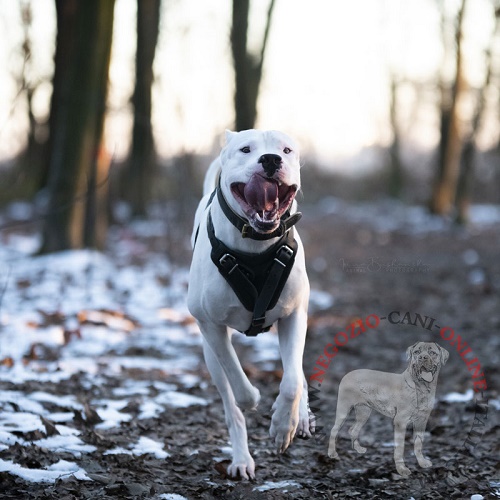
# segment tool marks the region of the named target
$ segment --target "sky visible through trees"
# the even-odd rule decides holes
[[[395,73],[400,83],[400,120],[405,130],[404,143],[428,150],[435,147],[439,139],[439,119],[436,107],[436,83],[441,71],[452,79],[454,64],[453,54],[444,54],[440,23],[440,4],[444,4],[449,17],[445,35],[450,38],[458,2],[417,1],[399,2],[392,0],[343,2],[317,1],[312,4],[288,0],[276,3],[268,45],[258,109],[257,127],[284,129],[299,138],[308,152],[329,168],[345,168],[344,160],[363,148],[376,144],[388,145],[391,141],[390,114],[390,74]],[[167,156],[186,151],[210,153],[218,148],[221,132],[232,125],[233,80],[229,42],[231,19],[231,4],[211,1],[201,3],[164,1],[162,8],[162,19],[155,66],[153,122],[159,155]],[[135,31],[135,1],[116,0],[114,44],[110,72],[110,87],[106,135],[108,148],[119,157],[127,154],[132,124],[130,102],[134,81]],[[0,54],[2,94],[0,107],[2,142],[0,153],[2,157],[11,156],[23,146],[26,123],[24,101],[13,78],[19,73],[22,62],[20,51],[22,35],[18,2],[1,0],[4,46]],[[48,112],[55,33],[54,7],[50,0],[32,1],[33,19],[30,33],[33,38],[32,58],[29,62],[30,83],[36,85],[34,101],[37,120],[43,121]],[[464,22],[464,64],[468,83],[472,89],[481,87],[485,76],[484,52],[490,43],[494,24],[493,8],[491,0],[476,0],[468,4]],[[498,97],[493,89],[487,96],[488,126],[483,127],[478,139],[482,147],[492,146],[498,136]],[[266,2],[251,2],[249,36],[249,48],[258,50],[268,6]],[[464,118],[470,114],[470,98],[463,103]]]

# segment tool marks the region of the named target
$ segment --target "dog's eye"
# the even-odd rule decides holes
[[[242,148],[241,147],[240,151],[246,154],[250,153],[250,147],[248,146],[246,146]]]
[[[286,155],[287,154],[291,153],[292,151],[290,148],[286,147],[283,149],[283,151]]]

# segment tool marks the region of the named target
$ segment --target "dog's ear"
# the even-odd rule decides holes
[[[436,344],[439,349],[441,356],[441,363],[442,365],[446,364],[447,361],[449,357],[449,352],[438,344]]]
[[[236,134],[237,136],[237,132],[234,132],[228,129],[226,129],[225,132],[225,140],[227,145]]]
[[[406,358],[407,360],[411,359],[411,358],[413,351],[419,342],[417,342],[411,346],[407,348],[406,353]]]

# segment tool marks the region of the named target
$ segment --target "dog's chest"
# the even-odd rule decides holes
[[[194,315],[199,319],[204,318],[212,323],[224,325],[241,332],[246,331],[252,320],[252,313],[245,308],[232,289],[218,271],[209,258],[205,269],[207,278],[204,282],[204,286],[199,291],[199,299],[202,306],[200,311]],[[281,318],[289,316],[298,306],[297,300],[298,292],[295,285],[297,281],[296,272],[292,270],[279,299],[274,307],[266,313],[266,325],[272,325]]]

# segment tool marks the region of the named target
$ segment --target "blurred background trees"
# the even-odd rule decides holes
[[[132,100],[134,110],[132,140],[130,154],[122,181],[124,189],[123,193],[125,198],[130,202],[133,214],[144,216],[152,193],[152,184],[157,163],[152,124],[152,87],[154,79],[153,68],[160,24],[160,12],[161,0],[137,0],[137,43],[135,65],[135,85]]]
[[[473,153],[475,140],[485,107],[485,94],[491,85],[492,63],[491,50],[498,32],[499,5],[491,3],[491,14],[496,20],[490,43],[485,52],[485,75],[483,85],[477,89],[471,88],[464,73],[463,32],[463,23],[469,1],[461,0],[455,16],[450,20],[443,1],[439,0],[438,5],[440,9],[444,51],[445,57],[451,57],[456,61],[452,78],[447,78],[441,73],[439,82],[440,96],[440,137],[435,178],[430,207],[433,212],[442,215],[452,215],[460,222],[466,222],[471,188],[471,178],[473,171]],[[460,109],[461,101],[467,98],[467,94],[471,94],[473,110],[465,120]],[[451,41],[446,32],[449,25],[453,27]]]
[[[97,183],[102,184],[108,175],[106,162],[100,161],[100,152],[105,112],[113,26],[114,0],[103,2],[99,0],[56,0],[57,32],[54,75],[49,128],[47,192],[48,196],[48,209],[44,224],[42,251],[47,252],[87,246],[101,246],[106,224],[105,195],[103,185],[97,190]],[[98,230],[97,220],[103,229]]]
[[[250,0],[233,0],[232,9],[231,44],[235,77],[234,105],[235,109],[235,130],[239,131],[254,128],[257,116],[257,104],[267,46],[275,3],[275,0],[270,0],[266,19],[261,20],[265,25],[259,52],[255,53],[248,50],[249,15],[250,11]]]
[[[165,103],[181,87],[185,93],[176,118],[181,137],[191,132],[182,128],[183,113],[199,93],[203,102],[212,100],[211,89],[202,81],[179,81],[180,66],[193,63],[181,53],[177,68],[165,52],[189,34],[189,22],[165,34],[160,14],[176,5],[168,0],[117,0],[116,7],[114,0],[53,0],[57,19],[53,75],[34,75],[32,29],[35,12],[33,0],[18,0],[22,28],[19,43],[22,63],[16,71],[17,100],[24,99],[26,120],[24,149],[17,162],[0,168],[0,203],[20,198],[37,200],[43,224],[43,252],[104,245],[111,204],[122,199],[132,215],[144,216],[159,192],[180,200],[175,219],[187,221],[190,217],[179,217],[179,211],[187,211],[186,200],[194,200],[201,181],[196,165],[210,161],[189,147],[179,155],[162,156],[158,149],[158,135],[164,143],[174,139],[162,133],[161,120],[172,119],[172,111],[159,110],[157,82],[167,83],[171,94],[162,96]],[[473,189],[477,185],[478,137],[485,126],[497,131],[497,150],[488,153],[492,180],[500,179],[498,160],[500,149],[500,4],[499,0],[481,0],[482,9],[487,9],[494,25],[483,53],[479,55],[482,78],[468,74],[464,67],[471,56],[466,47],[472,32],[464,28],[476,5],[469,0],[430,2],[441,21],[442,68],[428,81],[408,77],[396,64],[387,64],[386,95],[385,138],[372,145],[382,168],[355,182],[362,187],[355,196],[371,193],[426,203],[432,212],[465,224],[470,203],[483,200]],[[233,110],[218,121],[237,130],[255,127],[274,128],[275,117],[262,112],[258,97],[271,87],[266,70],[278,68],[282,88],[300,76],[304,81],[304,92],[278,107],[280,115],[292,117],[297,103],[310,101],[316,82],[327,77],[349,81],[351,75],[344,68],[330,65],[330,54],[348,52],[350,48],[324,45],[328,33],[318,31],[313,38],[302,38],[301,26],[291,26],[286,16],[292,6],[271,0],[265,3],[235,0],[226,7],[226,32],[210,28],[215,19],[206,19],[207,33],[194,50],[200,53],[208,47],[209,36],[225,39],[230,67],[227,72],[207,58],[205,71],[220,75],[220,83],[232,90]],[[113,51],[121,50],[113,39],[115,14],[126,2],[137,5],[135,32],[129,34],[136,42],[133,77],[122,85],[130,87],[131,127],[122,141],[131,143],[127,153],[110,175],[114,152],[104,141],[107,118],[113,111],[109,95],[110,59]],[[419,154],[409,155],[410,130],[423,107],[433,105],[438,137],[426,171],[412,167],[421,162]],[[311,184],[318,197],[327,194],[346,195],[345,185],[325,167],[313,170],[322,180]],[[37,90],[49,82],[52,90],[47,122],[39,120]],[[313,74],[303,74],[295,60],[298,47],[306,53],[305,58],[318,61]],[[285,25],[291,29],[286,52],[272,51]],[[491,201],[500,202],[492,183],[485,183]],[[310,149],[307,163],[314,164],[314,151]],[[323,110],[316,106],[311,111],[321,117]],[[218,150],[220,144],[214,142],[210,155]],[[163,35],[161,57],[157,49]],[[389,39],[389,46],[399,42]],[[280,101],[277,92],[272,99]],[[379,6],[390,4],[381,0]],[[324,121],[328,133],[329,121]]]

